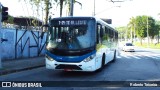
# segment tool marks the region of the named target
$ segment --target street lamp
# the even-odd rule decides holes
[[[160,33],[160,30],[158,30],[158,45],[159,43],[159,38],[160,38],[159,34],[160,34],[159,31]],[[157,15],[160,16],[160,13]],[[159,24],[158,23],[158,25],[159,25]]]

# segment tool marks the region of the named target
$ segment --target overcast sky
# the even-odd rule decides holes
[[[108,2],[111,0],[95,0],[96,1],[95,8],[96,17],[103,18],[108,18],[113,20],[113,26],[124,26],[128,23],[130,18],[139,15],[147,15],[151,16],[157,20],[160,20],[160,16],[158,16],[158,13],[160,13],[160,0],[125,0],[125,2],[117,3]],[[0,0],[1,3],[5,6],[9,7],[9,14],[13,16],[36,16],[35,13],[29,4],[24,2],[19,2],[19,0]],[[94,11],[94,0],[77,0],[78,1],[82,3],[82,9],[81,6],[79,4],[75,4],[74,11],[74,15],[77,16],[92,16]],[[56,5],[55,5],[52,10],[52,17],[58,17],[59,15],[59,9],[56,8]],[[64,10],[63,13],[64,13],[63,16],[67,15],[66,14],[66,10]],[[45,18],[41,16],[37,17],[41,19],[43,18]],[[41,12],[40,14],[42,14]]]

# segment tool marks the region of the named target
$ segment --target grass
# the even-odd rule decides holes
[[[159,44],[149,43],[149,47],[147,44],[148,43],[142,43],[142,44],[141,46],[140,42],[135,42],[134,45],[137,46],[146,48],[159,49],[160,49],[160,42]]]

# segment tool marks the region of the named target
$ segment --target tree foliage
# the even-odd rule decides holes
[[[144,16],[139,16],[133,17],[131,18],[129,24],[128,23],[129,29],[130,30],[136,29],[135,30],[136,35],[141,41],[141,45],[142,43],[142,39],[146,37],[147,37],[147,30],[148,28],[148,33],[152,40],[156,34],[157,36],[157,26],[155,24],[155,19],[154,19],[150,16],[142,15]]]
[[[135,19],[136,18],[132,17],[131,16],[130,21],[127,26],[128,28],[128,35],[132,40],[130,41],[133,41],[133,37],[134,35],[132,34],[135,34],[135,25],[136,27],[135,23]]]
[[[10,15],[8,15],[8,20],[4,21],[4,23],[7,23],[14,24],[13,20],[14,22],[14,17]]]
[[[30,3],[34,8],[35,5],[37,13],[38,15],[38,13],[40,9],[39,9],[41,5],[41,9],[42,7],[45,13],[45,17],[44,24],[47,24],[48,22],[49,15],[49,11],[52,7],[52,2],[53,4],[52,0],[29,0]],[[23,1],[27,2],[28,0],[20,0],[18,1]],[[43,6],[44,3],[44,8]]]
[[[119,38],[123,38],[123,39],[128,37],[125,36],[128,36],[126,32],[128,31],[126,30],[128,30],[126,26],[121,26],[123,27],[119,27],[115,29],[118,30],[119,36]]]
[[[70,0],[54,0],[57,4],[57,6],[60,5],[60,17],[62,17],[62,15],[63,5],[67,5],[67,9],[69,10],[67,10],[69,14],[71,9],[70,8],[70,3],[71,5]],[[78,3],[82,8],[82,3],[79,2],[75,0],[73,0],[73,3]]]
[[[40,7],[40,6],[44,9],[45,15],[44,25],[45,24],[47,24],[49,18],[49,14],[50,10],[51,9],[54,2],[56,2],[58,7],[59,4],[60,6],[60,18],[62,15],[63,5],[67,5],[68,6],[68,10],[70,10],[70,0],[29,0],[30,3],[32,6],[36,6],[36,10],[38,15],[38,11]],[[74,1],[74,3],[77,3],[82,6],[83,5],[79,2],[75,0]],[[28,0],[22,0],[24,1],[28,1]],[[45,5],[44,6],[44,7],[41,6]]]
[[[147,20],[146,16],[137,16],[135,19],[136,31],[136,35],[141,39],[142,39],[147,36],[147,31],[146,33],[147,27]]]

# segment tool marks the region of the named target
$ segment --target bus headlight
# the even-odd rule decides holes
[[[45,55],[46,58],[51,61],[54,61],[54,59],[47,55]]]
[[[92,60],[95,56],[95,54],[94,54],[90,56],[85,59],[84,62],[88,62]]]

